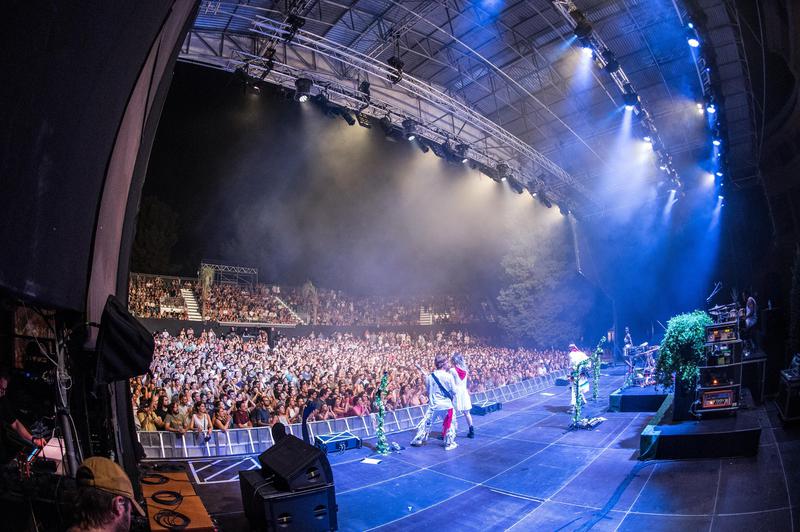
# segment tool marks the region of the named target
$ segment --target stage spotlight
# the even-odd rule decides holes
[[[700,46],[700,42],[697,35],[694,31],[690,29],[690,30],[687,31],[687,42],[692,48],[696,48]]]
[[[353,115],[349,110],[344,108],[339,108],[338,113],[342,118],[348,125],[352,126],[357,122]]]
[[[519,181],[512,175],[509,174],[506,179],[511,189],[518,194],[522,194],[524,192],[524,188],[523,184]]]
[[[394,140],[393,135],[394,127],[392,122],[388,115],[379,119],[379,124],[384,133],[386,139]]]
[[[569,14],[576,24],[574,31],[574,34],[579,38],[586,38],[592,33],[592,25],[581,11],[577,9],[570,10]]]
[[[463,143],[456,145],[455,150],[456,154],[460,159],[461,163],[467,163],[469,159],[468,156],[469,146]]]
[[[356,113],[356,119],[360,126],[365,128],[367,129],[371,129],[371,121],[369,116],[362,113]]]
[[[714,103],[709,103],[706,108],[706,112],[707,112],[710,114],[714,114],[716,111],[716,107]]]
[[[721,145],[721,139],[716,137],[712,140],[712,144],[717,147]]]
[[[430,148],[437,157],[447,159],[448,155],[448,151],[445,148],[445,146],[437,142],[427,141],[427,143]]]
[[[387,78],[391,83],[396,84],[402,80],[404,63],[399,57],[395,55],[389,58],[387,62],[390,68],[390,72],[387,74]]]
[[[405,119],[402,124],[403,130],[405,136],[408,141],[413,141],[416,137],[416,122],[411,119]]]
[[[295,36],[299,29],[303,27],[305,23],[305,19],[297,15],[293,14],[287,18],[287,23],[289,27],[282,33],[282,38],[287,44],[291,42]]]
[[[724,196],[722,195],[718,195],[718,199],[720,200],[724,200]]]
[[[604,69],[607,73],[611,74],[619,70],[620,66],[613,52],[609,50],[604,50],[601,55],[606,64]]]
[[[504,181],[508,178],[510,170],[509,166],[505,163],[499,163],[496,168],[497,172],[497,181]]]
[[[715,173],[717,177],[721,177],[723,176],[723,172],[719,171],[715,171],[717,172]]]
[[[544,191],[543,190],[539,192],[538,196],[539,202],[547,208],[552,208],[552,203],[546,195]]]
[[[370,102],[371,94],[370,85],[369,81],[363,80],[359,85],[359,92],[363,95],[363,99],[367,102]]]
[[[295,80],[296,93],[295,91],[295,100],[300,102],[304,102],[308,101],[313,83],[311,79],[305,78],[299,78]]]
[[[583,54],[587,56],[592,56],[594,52],[592,47],[588,45],[584,45],[582,48]]]
[[[649,134],[647,134],[643,136],[643,141],[647,143],[651,144],[653,139],[652,138]]]
[[[420,150],[424,153],[428,153],[430,149],[426,140],[421,137],[417,137],[415,143]]]
[[[624,85],[623,101],[624,100],[626,110],[632,110],[640,103],[640,99],[638,94],[634,91],[629,82]]]
[[[558,206],[559,210],[559,211],[562,216],[566,216],[569,214],[569,210],[563,206],[561,205]]]

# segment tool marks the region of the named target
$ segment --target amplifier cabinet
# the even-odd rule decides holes
[[[776,402],[781,419],[786,422],[800,420],[800,381],[787,379],[782,372],[780,381],[778,394]]]
[[[273,483],[258,470],[239,471],[240,487],[245,514],[253,529],[261,531],[282,531],[323,532],[337,530],[338,526],[337,517],[338,508],[336,503],[334,485],[329,484],[301,491],[292,492],[278,490]]]

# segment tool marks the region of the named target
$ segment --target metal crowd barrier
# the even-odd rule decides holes
[[[229,429],[224,432],[220,430],[213,430],[210,440],[206,441],[203,435],[192,432],[188,432],[182,435],[166,431],[138,431],[137,435],[148,459],[178,459],[253,454],[262,452],[273,444],[270,426],[255,428]],[[487,401],[498,402],[509,402],[533,394],[554,384],[556,379],[566,376],[566,370],[559,370],[543,376],[522,381],[486,391],[471,394],[472,403]],[[311,437],[346,431],[350,432],[363,440],[374,437],[377,429],[377,414],[360,417],[356,416],[308,423]],[[416,427],[424,412],[426,406],[415,406],[386,412],[384,419],[384,429],[387,434],[401,432]],[[288,431],[295,436],[302,438],[301,424],[288,425]]]

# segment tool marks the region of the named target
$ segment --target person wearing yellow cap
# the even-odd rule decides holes
[[[90,457],[83,462],[76,473],[76,480],[78,487],[78,495],[76,503],[76,524],[70,528],[68,532],[124,532],[130,530],[131,508],[144,517],[146,513],[135,500],[131,482],[122,468],[108,458],[100,457]]]

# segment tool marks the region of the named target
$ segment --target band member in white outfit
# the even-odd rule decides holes
[[[458,447],[455,441],[457,424],[454,416],[453,399],[455,388],[455,383],[452,376],[447,370],[448,358],[442,354],[437,354],[434,361],[435,371],[429,375],[417,365],[418,369],[424,374],[428,395],[428,404],[424,414],[417,428],[417,432],[411,442],[411,446],[421,446],[427,441],[432,425],[438,421],[442,421],[442,433],[444,437],[445,450],[449,451]]]
[[[462,354],[458,353],[454,353],[451,358],[452,366],[449,370],[455,382],[454,406],[457,418],[458,414],[463,414],[469,426],[469,430],[467,436],[469,438],[474,438],[474,428],[471,413],[472,405],[470,395],[467,388],[468,370],[466,363]]]
[[[573,370],[588,359],[588,356],[583,352],[574,344],[569,345],[570,353],[569,351],[570,363]],[[578,389],[582,404],[586,404],[585,392],[588,391],[589,383],[583,370],[578,373]],[[574,409],[576,405],[575,393],[570,393],[571,399],[571,407]]]

